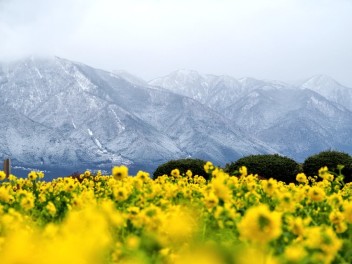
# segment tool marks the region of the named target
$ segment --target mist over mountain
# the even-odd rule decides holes
[[[279,153],[289,156],[299,161],[303,160],[309,155],[328,149],[335,149],[352,153],[352,141],[350,136],[352,132],[352,89],[344,86],[326,75],[317,75],[295,85],[277,81],[258,80],[253,78],[245,78],[237,79],[227,76],[202,75],[194,71],[179,70],[171,73],[169,75],[152,80],[148,83],[195,99],[199,101],[222,114],[226,118],[243,129],[247,133],[268,144]]]
[[[256,153],[273,153],[277,151],[253,136],[210,105],[167,89],[153,86],[136,77],[124,72],[109,72],[93,68],[83,64],[55,57],[49,58],[30,58],[10,63],[2,63],[0,67],[0,77],[2,129],[0,133],[0,158],[10,157],[16,165],[44,168],[109,168],[114,165],[121,164],[137,167],[144,164],[152,170],[159,164],[171,159],[191,157],[206,159],[222,165],[245,155]]]

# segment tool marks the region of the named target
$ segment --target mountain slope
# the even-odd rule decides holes
[[[0,103],[2,107],[0,113],[3,128],[0,132],[0,157],[10,157],[20,165],[33,165],[53,167],[93,167],[106,168],[118,164],[127,164],[133,167],[146,163],[151,171],[155,166],[168,160],[189,157],[201,158],[221,165],[246,155],[260,153],[280,153],[301,161],[308,155],[329,148],[335,148],[352,153],[352,115],[349,98],[350,89],[327,77],[314,77],[296,87],[276,81],[265,81],[248,78],[237,79],[227,76],[202,75],[194,71],[180,70],[147,83],[125,72],[109,72],[60,58],[32,58],[0,65]]]
[[[315,76],[295,86],[275,81],[263,81],[250,78],[235,79],[230,77],[207,75],[201,75],[194,71],[175,71],[167,76],[153,80],[149,84],[164,88],[199,100],[221,114],[224,118],[232,120],[232,123],[240,127],[248,133],[255,136],[281,153],[297,159],[302,160],[310,154],[331,148],[342,150],[352,153],[350,136],[352,124],[352,89],[343,86],[328,76]]]
[[[294,157],[299,160],[302,160],[309,155],[328,149],[336,149],[352,153],[352,140],[350,136],[352,133],[352,113],[343,107],[327,100],[326,98],[310,90],[305,90],[303,95],[300,98],[300,105],[295,110],[293,107],[279,118],[270,126],[262,130],[257,134],[259,138],[265,142],[270,143],[282,153]]]
[[[236,79],[226,76],[202,75],[195,71],[183,70],[179,70],[174,72],[173,72],[166,76],[152,80],[149,84],[156,87],[161,87],[168,90],[194,99],[214,109],[222,109],[227,106],[227,102],[222,99],[227,97],[231,100],[236,100],[239,96],[240,83]]]
[[[275,82],[270,82],[258,80],[251,78],[243,78],[238,80],[230,76],[223,75],[219,76],[207,74],[208,75],[202,75],[195,71],[189,70],[179,70],[173,72],[166,76],[155,79],[149,82],[150,86],[160,87],[185,96],[195,99],[217,111],[221,112],[248,93],[256,89],[264,87],[281,87],[282,84]]]
[[[79,139],[71,138],[66,137],[54,129],[38,123],[19,113],[14,109],[7,107],[0,110],[0,116],[2,127],[0,131],[0,152],[1,158],[11,157],[15,163],[17,162],[24,165],[54,167],[61,164],[75,167],[84,164],[89,164],[92,160],[91,154],[98,151],[97,147],[89,141],[83,143],[87,152],[83,156],[80,152],[80,144]],[[96,157],[94,161],[96,163],[102,162],[110,158],[110,155],[101,155],[100,157]],[[130,164],[131,162],[127,159],[119,158],[119,162]]]
[[[211,109],[192,99],[163,89],[155,89],[132,77],[95,69],[86,65],[59,58],[32,58],[0,66],[0,88],[2,95],[0,103],[55,133],[54,138],[62,137],[69,143],[60,145],[63,151],[74,151],[75,155],[69,156],[74,164],[91,164],[108,167],[118,163],[130,164],[147,163],[152,167],[167,160],[190,156],[208,159],[220,164],[251,153],[275,152],[262,142],[247,135],[236,126]],[[32,164],[32,160],[28,159],[19,152],[9,155],[23,163]],[[33,148],[31,155],[39,159],[47,154],[39,148]],[[66,166],[66,160],[59,158],[54,162],[55,156],[47,164],[54,163],[58,166]],[[33,125],[25,123],[24,130],[31,130]],[[33,138],[31,142],[40,142],[40,139]],[[11,126],[12,122],[9,118],[6,122]],[[37,143],[41,146],[54,147]]]
[[[324,75],[316,75],[300,84],[301,89],[309,89],[314,91],[320,94],[325,97],[329,100],[336,103],[340,104],[348,109],[352,112],[352,88],[349,88],[342,85],[335,80],[328,76]]]

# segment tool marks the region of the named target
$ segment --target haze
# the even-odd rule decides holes
[[[202,73],[227,74],[238,78],[248,76],[264,79],[272,79],[290,81],[307,78],[316,74],[328,74],[346,86],[352,87],[352,1],[346,0],[183,0],[62,0],[58,1],[36,0],[0,0],[0,61],[8,61],[30,55],[54,55],[88,64],[92,66],[109,70],[124,69],[147,80],[167,74],[174,70],[183,68],[196,70]]]

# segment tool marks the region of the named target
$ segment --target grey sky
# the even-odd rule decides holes
[[[0,0],[0,60],[8,60],[31,54],[55,55],[88,64],[92,66],[109,70],[124,69],[147,80],[163,75],[180,68],[195,69],[202,73],[227,74],[236,77],[250,76],[258,78],[288,81],[305,78],[322,73],[332,76],[343,84],[352,87],[352,0],[116,0]]]

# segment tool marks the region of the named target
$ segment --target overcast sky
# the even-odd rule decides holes
[[[95,67],[111,70],[124,69],[147,80],[166,74],[177,69],[193,69],[203,73],[226,74],[239,78],[247,76],[265,79],[275,79],[285,81],[304,79],[316,74],[328,74],[343,84],[352,87],[352,0],[0,0],[0,60],[9,60],[31,55],[53,55],[85,63]]]

